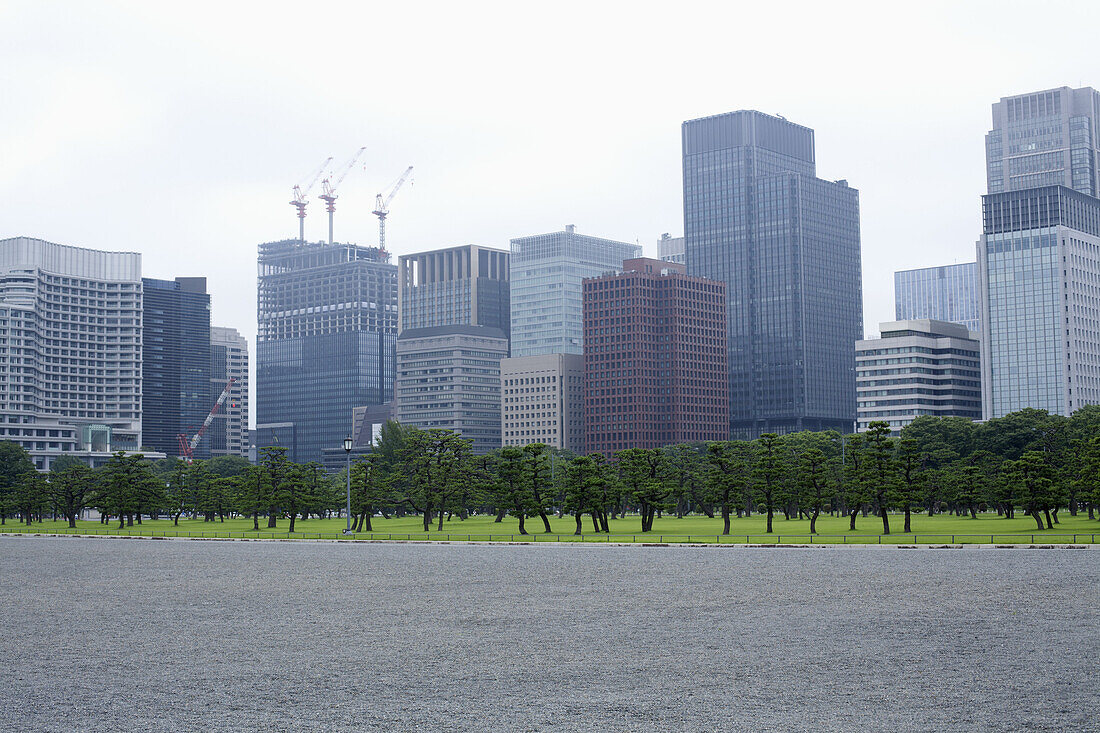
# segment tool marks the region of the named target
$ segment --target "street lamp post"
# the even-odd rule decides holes
[[[351,526],[350,494],[351,484],[351,475],[350,454],[353,443],[352,438],[348,437],[343,440],[343,446],[346,454],[347,462],[347,491],[346,498],[347,525],[344,531],[345,535],[352,533]]]

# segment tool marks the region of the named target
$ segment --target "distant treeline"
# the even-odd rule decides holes
[[[764,435],[753,441],[726,441],[618,451],[611,455],[576,455],[540,444],[503,448],[486,455],[472,455],[469,441],[448,430],[423,430],[387,422],[373,451],[351,467],[351,508],[355,531],[372,531],[371,517],[420,515],[425,531],[443,528],[445,518],[484,514],[518,518],[520,534],[527,534],[526,520],[536,520],[549,533],[551,514],[572,515],[577,532],[609,532],[609,520],[637,514],[646,533],[660,514],[721,516],[726,535],[732,518],[763,513],[770,533],[774,515],[807,520],[812,534],[821,513],[848,517],[853,531],[858,518],[872,514],[881,519],[883,534],[890,534],[891,511],[904,513],[903,532],[909,532],[912,512],[975,514],[988,510],[1010,519],[1019,511],[1033,518],[1038,529],[1054,527],[1060,510],[1085,511],[1092,520],[1100,500],[1100,406],[1091,406],[1067,418],[1031,408],[977,425],[964,418],[920,417],[894,437],[885,422],[872,423],[867,433],[843,436],[833,431]],[[95,471],[70,457],[57,460],[48,475],[39,474],[20,445],[0,441],[0,522],[13,518],[27,523],[66,516],[72,528],[84,509],[97,509],[104,523],[116,520],[121,528],[149,517],[201,517],[208,521],[251,516],[254,529],[276,527],[283,517],[293,532],[297,521],[343,515],[347,473],[327,474],[318,463],[298,464],[288,460],[284,448],[265,448],[256,467],[241,458],[221,457],[189,464],[173,459],[152,462],[120,453]]]

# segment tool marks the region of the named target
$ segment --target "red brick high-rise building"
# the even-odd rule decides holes
[[[631,447],[650,448],[685,442],[723,440],[729,437],[728,363],[725,283],[698,277],[689,277],[683,265],[644,258],[623,261],[623,272],[583,280],[584,412],[586,451],[608,454]]]

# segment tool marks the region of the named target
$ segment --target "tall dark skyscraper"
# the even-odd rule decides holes
[[[192,435],[201,427],[216,398],[211,389],[210,298],[206,291],[206,277],[179,277],[172,281],[143,278],[142,411],[142,444],[172,456],[180,456],[178,434]],[[210,458],[210,440],[203,440],[194,450],[194,458]]]
[[[765,432],[832,429],[851,431],[856,415],[855,384],[855,342],[863,336],[858,192],[842,181],[831,182],[816,178],[814,135],[812,129],[754,111],[740,111],[684,122],[682,129],[685,235],[685,259],[689,274],[726,282],[728,306],[731,435],[747,439]]]
[[[257,364],[257,446],[285,446],[292,461],[321,461],[323,449],[339,448],[343,439],[352,433],[352,408],[386,403],[393,397],[397,324],[397,267],[389,262],[389,254],[375,247],[290,240],[259,245]]]

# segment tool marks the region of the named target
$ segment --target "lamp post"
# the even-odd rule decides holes
[[[345,535],[352,533],[351,526],[350,496],[351,482],[351,475],[350,454],[353,443],[352,438],[348,437],[343,440],[343,446],[346,454],[347,472],[347,501],[346,505],[347,519],[347,525],[344,531]]]

